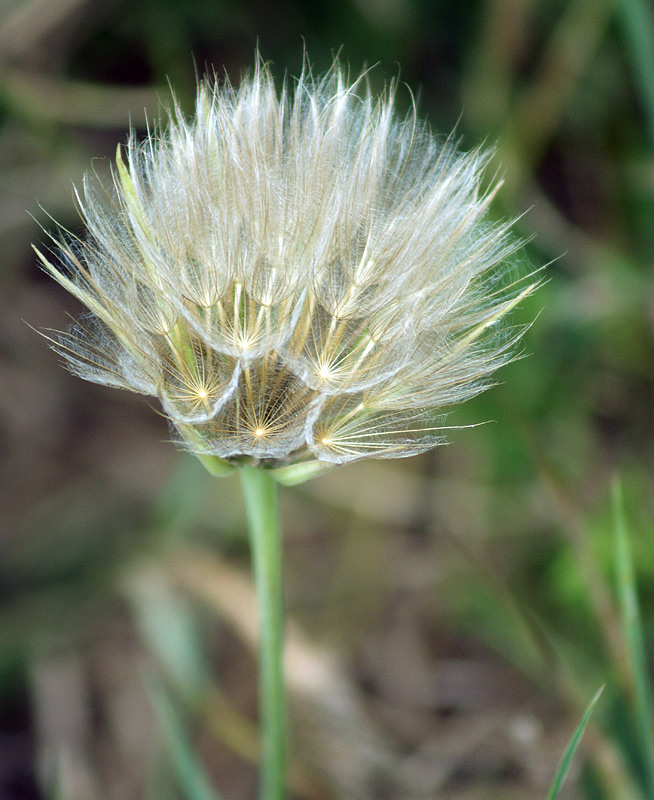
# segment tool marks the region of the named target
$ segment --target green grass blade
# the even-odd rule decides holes
[[[653,707],[651,689],[648,678],[647,664],[631,549],[625,522],[621,483],[616,480],[612,492],[614,520],[617,584],[623,631],[627,642],[633,686],[632,696],[633,710],[645,774],[647,796],[654,799],[654,754]]]
[[[577,749],[595,706],[603,692],[604,686],[602,686],[594,696],[587,707],[581,721],[570,740],[560,762],[554,779],[549,792],[547,796],[547,800],[555,800],[564,782]]]
[[[148,680],[147,685],[149,695],[161,729],[164,735],[170,753],[172,765],[184,797],[188,800],[221,800],[220,796],[211,786],[202,765],[193,750],[185,727],[174,706],[165,692],[161,687]]]
[[[54,778],[45,791],[46,800],[65,800],[64,793],[61,783],[60,775],[61,769],[60,765],[58,764]]]
[[[654,14],[651,4],[645,0],[621,0],[617,5],[627,47],[632,61],[636,84],[640,94],[646,120],[646,133],[650,148],[654,150]]]

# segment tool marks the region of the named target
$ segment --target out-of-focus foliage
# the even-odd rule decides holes
[[[549,263],[546,284],[515,314],[517,323],[539,316],[524,338],[524,357],[500,372],[500,385],[449,415],[453,426],[487,418],[490,424],[454,432],[452,445],[407,461],[353,465],[283,493],[294,765],[290,780],[297,798],[544,798],[567,742],[596,690],[606,684],[570,775],[558,798],[645,800],[649,788],[642,713],[633,713],[634,645],[620,611],[615,524],[609,489],[614,473],[622,475],[625,515],[642,615],[642,671],[654,653],[654,493],[654,13],[646,0],[486,0],[482,3],[420,0],[279,0],[275,3],[197,0],[6,0],[0,7],[0,493],[0,796],[9,800],[140,797],[167,800],[215,791],[228,800],[253,796],[257,756],[253,643],[255,622],[237,480],[215,480],[168,442],[166,423],[147,403],[123,393],[86,384],[64,372],[42,338],[27,326],[60,328],[81,309],[38,270],[29,244],[52,224],[40,205],[66,226],[79,230],[71,186],[90,167],[103,174],[131,123],[139,132],[169,99],[168,81],[190,109],[197,74],[225,69],[233,81],[252,64],[256,44],[280,73],[298,74],[306,50],[317,73],[327,68],[337,50],[355,73],[368,63],[373,87],[399,74],[437,131],[455,131],[464,148],[496,143],[495,165],[506,181],[492,211],[500,218],[520,213],[526,263]],[[414,102],[409,90],[399,90],[399,106]]]

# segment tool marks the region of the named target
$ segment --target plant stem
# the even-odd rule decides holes
[[[286,709],[283,666],[284,619],[281,557],[281,538],[279,524],[277,483],[269,472],[262,468],[244,467],[240,470],[249,526],[250,542],[258,607],[260,636],[259,649],[259,696],[261,739],[262,743],[260,795],[261,800],[283,800],[285,796],[286,740]]]

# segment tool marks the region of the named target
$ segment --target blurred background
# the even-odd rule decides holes
[[[252,65],[256,42],[278,76],[299,73],[305,48],[317,73],[329,67],[336,51],[355,73],[370,64],[373,87],[397,76],[417,95],[420,113],[443,135],[455,128],[463,149],[492,144],[505,182],[492,211],[499,218],[518,215],[526,265],[547,265],[547,283],[516,312],[516,321],[537,320],[524,337],[524,357],[502,370],[497,387],[450,414],[451,424],[490,423],[451,433],[451,445],[412,459],[355,464],[282,494],[289,635],[288,662],[295,799],[543,800],[563,750],[597,688],[606,685],[561,798],[652,800],[654,781],[646,665],[654,650],[654,12],[647,0],[216,0],[2,0],[0,9],[0,796],[4,800],[244,800],[255,796],[257,747],[253,600],[238,478],[215,479],[173,445],[155,402],[72,378],[32,328],[63,328],[79,304],[37,268],[31,248],[56,221],[79,233],[72,188],[90,167],[104,174],[131,124],[139,131],[169,103],[171,84],[185,108],[191,109],[196,75],[224,69],[234,82]],[[628,534],[642,615],[642,642],[634,617],[623,619],[633,581],[619,547],[621,531]],[[401,88],[397,105],[408,109],[412,94]],[[625,525],[614,485],[620,475]]]

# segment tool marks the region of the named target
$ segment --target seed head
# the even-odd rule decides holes
[[[252,461],[275,467],[313,460],[338,464],[366,457],[404,457],[442,443],[442,409],[481,391],[496,368],[508,360],[520,331],[501,326],[501,320],[529,290],[507,276],[517,246],[506,223],[491,222],[486,211],[495,190],[480,189],[487,153],[459,154],[449,141],[439,142],[413,113],[402,119],[393,110],[394,87],[374,99],[362,78],[349,85],[338,64],[320,80],[305,69],[292,90],[286,84],[278,94],[267,66],[258,61],[252,76],[238,87],[205,82],[199,85],[195,117],[186,120],[176,106],[166,123],[140,142],[132,135],[118,160],[110,188],[87,176],[78,200],[87,234],[81,239],[62,233],[49,256],[39,253],[44,268],[90,310],[70,331],[53,336],[53,345],[73,372],[89,380],[158,397],[168,418],[189,450],[233,463]]]

